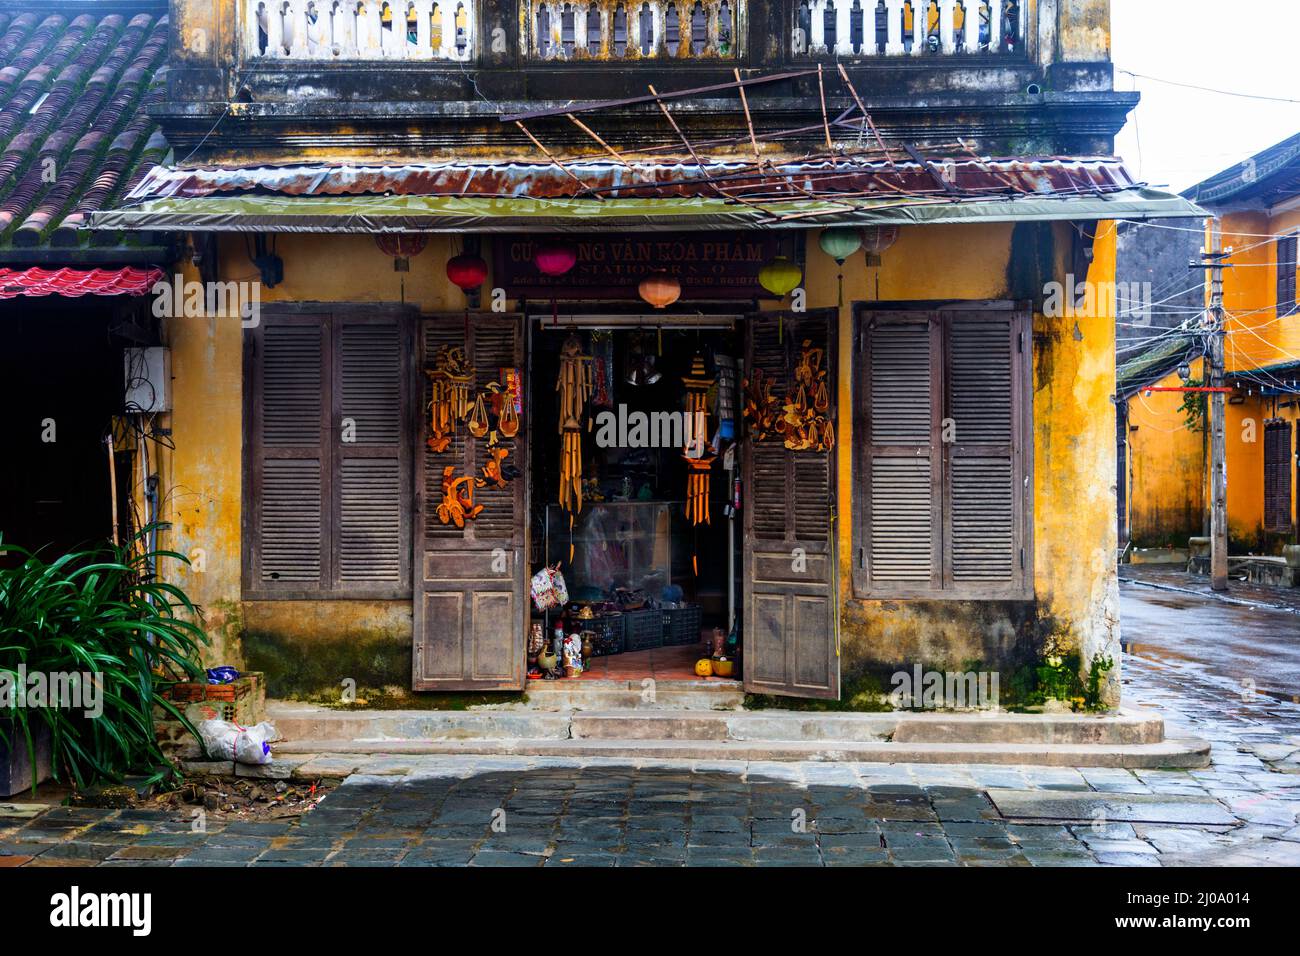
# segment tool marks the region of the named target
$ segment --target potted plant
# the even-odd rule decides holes
[[[81,787],[102,779],[119,780],[128,773],[143,773],[154,783],[176,773],[159,746],[155,726],[155,708],[193,728],[161,691],[181,679],[200,679],[199,648],[208,642],[196,608],[181,588],[158,579],[155,569],[166,559],[189,563],[182,554],[145,550],[148,528],[123,546],[67,553],[47,562],[41,556],[7,544],[4,550],[18,558],[18,565],[0,570],[0,691],[0,745],[0,782],[35,787],[44,771],[57,780]]]

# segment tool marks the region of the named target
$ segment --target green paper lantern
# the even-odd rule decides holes
[[[778,298],[783,298],[797,287],[802,279],[802,268],[784,256],[777,256],[761,268],[758,277],[763,288]]]
[[[847,227],[834,227],[823,230],[819,237],[819,245],[822,251],[842,265],[847,258],[862,248],[862,236],[859,229]]]

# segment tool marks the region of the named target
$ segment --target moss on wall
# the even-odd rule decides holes
[[[269,697],[326,701],[339,701],[347,681],[358,699],[405,697],[409,694],[412,664],[412,628],[410,602],[350,601],[294,602],[249,602],[245,603],[243,650],[248,667],[266,673]]]

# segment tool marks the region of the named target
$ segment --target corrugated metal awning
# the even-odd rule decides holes
[[[599,200],[595,199],[424,195],[298,196],[258,195],[159,198],[92,215],[92,228],[120,230],[321,233],[458,232],[583,232],[701,230],[722,228],[805,229],[836,225],[872,225],[1162,218],[1206,215],[1196,205],[1178,196],[1139,185],[1105,192],[1051,193],[957,197],[855,199],[851,202],[823,198],[763,201],[761,207],[707,196]]]

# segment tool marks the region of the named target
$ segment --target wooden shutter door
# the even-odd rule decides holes
[[[746,690],[755,693],[838,699],[840,693],[836,619],[838,612],[834,550],[835,453],[786,450],[782,439],[755,441],[747,437],[744,446],[744,673]],[[746,377],[759,367],[775,381],[774,393],[783,395],[791,382],[804,339],[824,351],[822,366],[829,370],[830,418],[835,421],[837,355],[834,310],[784,316],[782,337],[775,314],[755,315],[747,320]]]
[[[450,448],[437,455],[427,447],[430,386],[423,369],[431,369],[442,345],[463,346],[475,370],[476,391],[499,379],[501,367],[517,367],[525,375],[523,324],[518,316],[473,316],[468,333],[462,316],[426,318],[421,323],[417,394],[422,395],[420,426],[416,433],[418,510],[415,533],[415,580],[413,686],[415,690],[472,690],[521,689],[524,681],[524,633],[527,623],[525,547],[527,491],[527,418],[521,412],[520,431],[514,439],[501,441],[510,452],[505,463],[518,469],[521,475],[504,489],[475,488],[475,503],[484,505],[483,512],[463,529],[441,522],[436,511],[441,500],[443,467],[455,466],[455,476],[481,476],[486,459],[486,439],[473,439],[459,422]]]
[[[328,315],[263,316],[259,326],[245,336],[245,369],[250,378],[245,425],[247,460],[243,524],[245,591],[249,594],[291,598],[295,592],[316,593],[328,583],[330,556],[327,546],[331,520],[328,459],[331,436],[324,403],[332,367],[327,332]]]
[[[1289,531],[1291,527],[1291,424],[1285,420],[1266,423],[1264,439],[1264,522],[1266,531]]]
[[[945,458],[945,537],[944,587],[957,591],[979,589],[982,596],[1013,595],[1021,590],[1025,575],[1025,554],[1021,542],[1026,491],[1016,486],[1015,475],[1021,473],[1018,419],[1024,412],[1021,401],[1024,318],[1018,311],[991,310],[945,313],[947,348],[947,404],[950,432],[940,444]]]
[[[337,451],[333,496],[335,537],[334,588],[349,593],[367,592],[377,598],[407,594],[410,580],[410,524],[403,504],[411,500],[409,417],[406,397],[409,392],[410,325],[395,315],[335,314],[333,324],[336,355],[332,396],[335,447]]]
[[[862,483],[856,512],[863,541],[854,564],[857,591],[879,595],[900,594],[941,587],[942,571],[942,457],[939,453],[942,422],[942,327],[935,312],[906,312],[867,314],[859,330],[857,363],[865,366],[865,381],[858,393],[854,440],[858,445]]]

